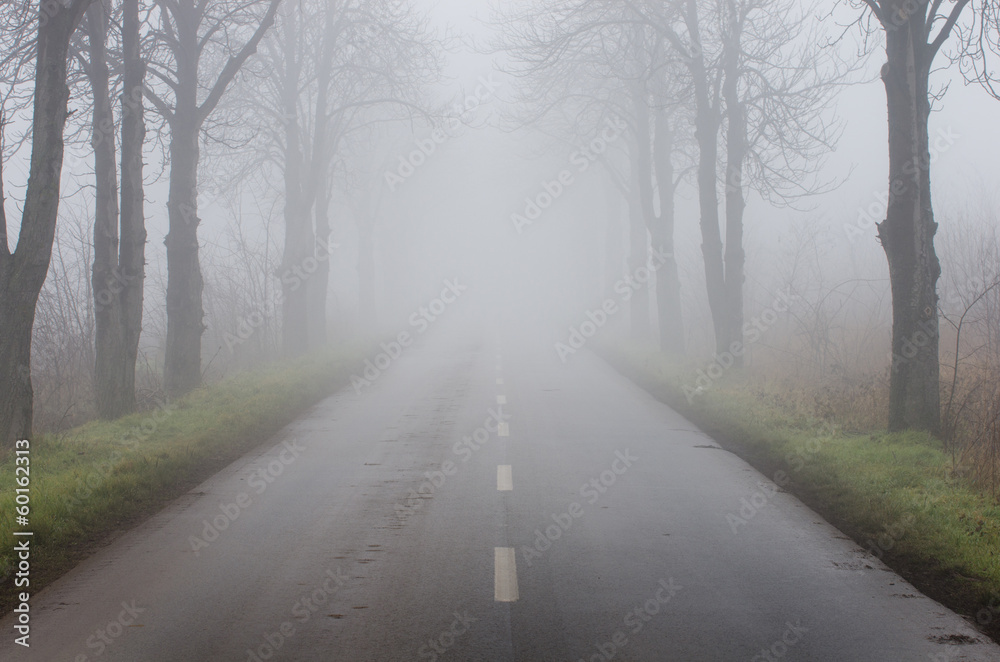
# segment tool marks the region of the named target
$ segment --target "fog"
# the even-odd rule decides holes
[[[628,238],[626,201],[609,184],[601,161],[592,157],[585,172],[574,159],[604,127],[581,128],[584,135],[554,135],[551,122],[524,125],[520,118],[535,111],[517,104],[522,81],[508,72],[517,65],[495,45],[504,38],[495,17],[531,6],[531,2],[475,6],[459,2],[416,2],[413,8],[426,14],[429,31],[448,38],[438,79],[423,90],[424,101],[444,119],[430,122],[410,113],[363,146],[362,142],[341,154],[344,172],[362,172],[374,182],[368,205],[377,210],[374,246],[378,332],[389,333],[447,277],[469,282],[477,310],[502,310],[507,319],[531,319],[539,340],[550,344],[567,325],[601,300],[610,280],[625,275],[624,262]],[[829,122],[842,122],[842,133],[823,158],[817,177],[830,190],[774,205],[748,187],[744,236],[747,304],[761,303],[783,277],[789,246],[805,233],[822,246],[821,259],[831,279],[870,278],[883,280],[882,292],[888,289],[886,265],[866,209],[884,207],[888,165],[885,92],[877,73],[884,58],[877,33],[865,54],[858,30],[844,30],[856,11],[840,6],[831,16],[814,9],[811,15],[831,54],[849,60],[863,54],[864,62],[824,109]],[[1000,144],[1000,130],[992,119],[995,102],[977,85],[967,83],[956,67],[941,67],[931,75],[932,89],[948,90],[935,104],[929,123],[933,164],[933,201],[944,233],[954,218],[992,208],[991,193],[998,183],[991,164]],[[226,165],[234,150],[208,141],[200,195],[202,249],[224,264],[234,226],[277,253],[281,243],[281,192],[232,180]],[[682,280],[687,345],[695,355],[710,356],[709,313],[704,301],[696,182],[690,172],[680,180],[676,195],[675,251]],[[332,202],[335,251],[330,262],[330,324],[347,336],[355,332],[358,302],[357,235],[353,220],[351,182],[344,178]],[[146,210],[152,280],[164,280],[168,160],[160,146],[146,146]],[[89,144],[70,143],[64,168],[66,197],[62,215],[84,217],[92,198]],[[573,182],[528,226],[513,221],[566,170]],[[24,198],[27,147],[5,163],[7,192],[13,204]],[[210,358],[223,338],[212,338],[211,328],[224,335],[240,319],[213,320],[203,355]],[[612,141],[603,157],[626,159],[628,135]],[[448,126],[446,139],[439,145],[430,138],[435,125]],[[163,302],[147,296],[148,315],[155,316]],[[11,214],[10,245],[17,235],[19,216]],[[7,127],[12,136],[21,134],[27,125],[21,112],[22,123]],[[571,105],[549,111],[554,117],[574,112]],[[255,151],[252,143],[235,148],[236,154]],[[676,158],[678,167],[691,167],[690,159]],[[89,101],[82,97],[76,104],[85,112]],[[456,118],[456,103],[469,107]],[[152,352],[158,340],[143,338]]]
[[[0,553],[0,615],[22,638],[0,642],[4,660],[176,660],[467,659],[894,660],[999,658],[996,500],[1000,483],[1000,168],[999,4],[993,0],[491,0],[18,0],[0,5],[0,485],[0,534],[34,539],[32,595],[6,585],[27,571],[9,551]]]

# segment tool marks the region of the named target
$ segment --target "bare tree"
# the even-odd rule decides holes
[[[168,126],[170,133],[169,153],[170,167],[168,204],[169,230],[166,237],[168,278],[167,297],[168,324],[164,368],[164,385],[169,396],[180,396],[201,383],[201,340],[204,329],[203,280],[199,258],[197,202],[198,191],[199,139],[205,124],[246,61],[255,53],[260,42],[273,23],[280,0],[257,0],[249,3],[235,0],[155,0],[157,24],[151,31],[155,49],[149,60],[149,73],[157,82],[146,88],[146,95]],[[223,57],[226,62],[220,67],[213,67]],[[249,34],[241,44],[240,36]]]
[[[684,113],[682,100],[687,90],[678,88],[671,74],[664,73],[677,63],[665,60],[662,44],[658,44],[651,59],[650,80],[637,81],[633,88],[635,150],[631,165],[637,189],[638,205],[649,231],[652,247],[665,258],[656,272],[656,302],[660,350],[676,355],[684,354],[685,348],[684,327],[681,303],[681,288],[675,251],[674,233],[675,219],[675,194],[685,170],[679,172],[673,161],[680,150],[679,119]]]
[[[731,353],[737,365],[742,362],[745,261],[743,238],[747,190],[750,186],[774,203],[823,190],[823,184],[814,180],[824,152],[832,148],[838,134],[836,125],[826,116],[831,95],[852,73],[821,48],[821,42],[807,29],[810,7],[786,0],[716,0],[706,3],[689,0],[666,6],[634,0],[625,0],[637,18],[653,26],[687,69],[694,100],[694,134],[698,147],[697,177],[701,218],[702,249],[709,306],[712,314],[717,353]],[[725,234],[720,231],[720,205],[718,181],[720,135],[725,138],[724,170]]]
[[[498,46],[513,55],[514,63],[509,72],[522,80],[515,126],[527,126],[560,136],[571,145],[586,144],[611,120],[626,124],[630,138],[621,145],[627,155],[624,166],[607,153],[599,155],[611,182],[629,203],[629,272],[647,265],[650,245],[669,256],[657,273],[657,313],[661,347],[666,351],[682,353],[684,345],[679,283],[673,251],[674,195],[677,183],[673,161],[679,141],[673,124],[677,107],[686,101],[685,95],[665,81],[672,78],[676,63],[666,58],[661,39],[652,29],[638,21],[624,6],[585,0],[554,0],[543,5],[496,18],[505,33]],[[640,287],[629,299],[630,327],[633,338],[644,341],[649,335],[649,289]]]
[[[867,35],[880,28],[885,38],[886,61],[881,70],[888,107],[889,161],[889,196],[885,220],[878,224],[878,236],[888,260],[893,305],[892,354],[888,420],[889,429],[919,428],[937,432],[941,429],[938,301],[937,284],[941,271],[933,240],[937,229],[931,201],[928,123],[933,95],[929,88],[929,77],[935,58],[949,38],[970,0],[945,3],[941,0],[866,0],[851,3],[865,12],[857,19]]]
[[[358,277],[358,326],[362,334],[370,334],[376,332],[378,317],[378,300],[376,292],[377,271],[375,234],[377,227],[383,216],[383,204],[386,200],[385,180],[384,176],[395,154],[396,142],[387,139],[385,127],[372,127],[365,142],[371,145],[370,149],[352,156],[349,172],[345,172],[343,184],[345,202],[353,216],[357,233],[358,249],[356,266]]]
[[[135,411],[135,371],[142,325],[145,273],[145,247],[147,236],[145,225],[143,166],[143,148],[146,132],[141,90],[145,85],[146,65],[141,55],[139,0],[123,0],[122,50],[122,85],[120,221],[120,238],[118,264],[119,275],[118,300],[121,334],[121,342],[114,353],[114,364],[118,378],[105,399],[111,402],[105,415]]]
[[[51,256],[58,211],[65,124],[69,92],[66,82],[69,40],[91,0],[71,0],[65,5],[40,3],[38,15],[31,156],[28,183],[17,246],[12,253],[9,246],[2,187],[3,173],[0,167],[0,445],[12,446],[16,440],[31,435],[33,404],[30,365],[32,329],[38,297],[46,277]]]
[[[77,54],[89,83],[93,101],[91,143],[94,154],[95,192],[93,288],[96,316],[95,390],[98,416],[113,419],[135,410],[135,370],[142,317],[146,233],[144,216],[142,151],[145,135],[143,112],[143,81],[146,69],[139,50],[139,0],[122,0],[121,55],[110,64],[108,49],[111,12],[110,2],[94,2],[86,12],[87,49],[78,49]],[[118,126],[112,106],[113,84],[110,65],[121,71],[121,200],[119,205],[119,179],[115,161],[117,155],[115,133]]]
[[[268,120],[258,142],[263,157],[259,166],[280,168],[285,209],[285,235],[283,258],[277,274],[282,284],[282,345],[287,356],[295,356],[326,341],[326,301],[328,296],[331,222],[329,214],[336,163],[347,160],[352,149],[371,149],[364,129],[375,123],[393,121],[406,116],[430,114],[421,98],[422,87],[439,76],[441,43],[427,29],[426,20],[407,3],[400,0],[339,0],[335,2],[306,2],[286,8],[274,37],[264,42],[258,81],[263,80],[267,93],[259,94],[259,87],[243,89],[251,114]]]
[[[655,244],[673,248],[673,194],[679,180],[673,161],[686,134],[678,130],[689,113],[697,150],[697,172],[705,278],[718,352],[741,356],[743,330],[743,288],[744,276],[743,220],[749,186],[772,201],[785,201],[822,188],[812,178],[836,137],[836,126],[826,118],[829,97],[848,72],[830,64],[805,29],[808,13],[789,0],[716,0],[705,4],[690,0],[667,4],[633,0],[618,5],[591,0],[567,0],[548,3],[542,12],[535,10],[504,21],[517,60],[524,64],[515,73],[536,79],[530,96],[540,116],[558,104],[571,106],[577,122],[587,108],[602,104],[629,119],[633,134],[629,199],[633,202],[633,268],[646,243],[637,223],[643,217]],[[674,352],[684,349],[676,262],[670,259],[657,275],[661,347]],[[725,171],[725,236],[720,230],[719,166]],[[633,327],[642,332],[645,318],[633,304]],[[631,107],[622,109],[621,97],[632,100]],[[719,139],[725,139],[725,154],[720,158]]]

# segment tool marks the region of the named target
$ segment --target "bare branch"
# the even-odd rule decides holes
[[[199,121],[203,121],[215,108],[227,88],[248,58],[256,52],[258,45],[265,34],[273,24],[276,12],[281,0],[271,0],[266,13],[254,33],[237,55],[230,57],[207,97],[198,108]]]

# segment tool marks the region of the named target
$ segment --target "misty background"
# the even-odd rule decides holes
[[[408,328],[407,318],[451,277],[468,286],[464,316],[498,315],[552,348],[613,292],[613,282],[628,272],[628,201],[609,181],[606,164],[624,164],[629,137],[624,134],[583,172],[570,159],[604,128],[580,123],[569,133],[564,118],[580,110],[571,104],[541,112],[524,104],[516,56],[502,49],[508,36],[497,20],[532,6],[529,2],[490,4],[420,1],[405,4],[435,52],[435,67],[406,82],[414,105],[372,104],[345,130],[331,160],[329,200],[330,240],[326,323],[330,342],[395,334]],[[789,288],[801,299],[776,330],[748,348],[748,365],[835,380],[884,379],[888,368],[891,315],[887,265],[870,219],[883,216],[888,170],[885,91],[877,73],[884,59],[877,33],[866,46],[859,31],[848,27],[858,10],[809,8],[807,22],[826,43],[818,55],[848,63],[853,70],[840,81],[821,115],[838,136],[832,148],[817,153],[815,179],[824,190],[776,205],[748,188],[744,240],[747,258],[744,291],[747,320],[768,306],[777,291]],[[207,381],[281,357],[281,267],[284,233],[281,155],[272,136],[281,128],[265,101],[288,15],[309,13],[309,2],[283,4],[275,27],[235,79],[202,134],[198,197],[200,258],[205,278],[201,364]],[[94,411],[87,384],[92,380],[94,322],[90,232],[94,202],[92,150],[87,137],[91,103],[79,74],[73,88],[56,243],[35,326],[32,364],[41,429],[57,429],[86,420]],[[955,312],[973,271],[985,284],[995,275],[995,265],[977,264],[976,250],[997,250],[994,219],[998,178],[994,163],[1000,144],[995,101],[950,66],[932,73],[932,88],[947,91],[935,104],[930,120],[933,196],[943,270],[940,285],[943,312]],[[167,129],[148,109],[144,162],[147,263],[138,377],[149,405],[159,391],[167,324],[165,309],[168,180]],[[700,363],[713,357],[710,311],[706,300],[692,144],[685,144],[673,158],[678,172],[674,234],[687,356]],[[27,177],[27,108],[18,109],[8,94],[4,173],[10,230],[8,242],[13,249]],[[531,225],[520,228],[514,218],[567,168],[574,180]],[[656,342],[655,284],[647,301],[650,330],[631,334],[639,342]],[[600,336],[629,337],[628,313],[620,313]],[[689,120],[677,121],[678,133],[691,133]],[[443,142],[431,139],[435,128],[444,132]],[[455,103],[467,108],[456,118]]]

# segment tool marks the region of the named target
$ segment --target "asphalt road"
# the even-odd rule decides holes
[[[508,347],[490,334],[472,341],[443,330],[406,349],[369,385],[345,390],[321,402],[262,449],[239,460],[96,554],[32,600],[31,648],[13,645],[13,617],[3,619],[0,659],[54,662],[344,661],[429,660],[481,661],[732,661],[797,660],[850,662],[1000,660],[1000,650],[955,614],[924,596],[791,496],[584,350],[562,365],[551,348]]]

